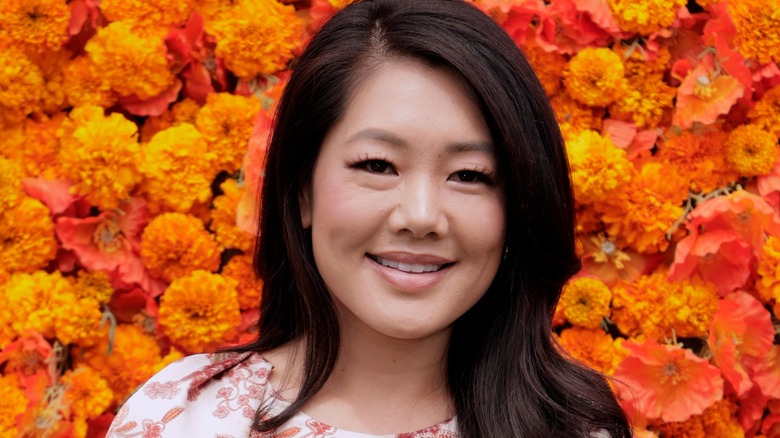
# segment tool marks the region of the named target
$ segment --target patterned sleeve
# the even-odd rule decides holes
[[[107,438],[123,438],[136,437],[145,438],[195,436],[231,437],[246,436],[260,402],[265,399],[271,365],[259,355],[252,353],[223,355],[211,354],[190,356],[171,364],[154,376],[126,401],[116,416],[107,434]]]

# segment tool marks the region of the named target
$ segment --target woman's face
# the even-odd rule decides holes
[[[311,227],[314,258],[319,271],[336,303],[343,331],[368,329],[396,339],[418,339],[443,332],[482,297],[495,275],[501,260],[505,233],[505,209],[490,132],[476,104],[460,78],[447,70],[432,68],[412,59],[397,59],[382,64],[361,81],[341,120],[329,131],[321,147],[310,185],[301,195],[303,226]]]

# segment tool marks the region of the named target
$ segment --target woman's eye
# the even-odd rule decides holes
[[[451,176],[451,179],[459,182],[468,183],[477,183],[481,182],[486,183],[490,183],[491,181],[490,177],[484,173],[478,171],[470,170],[462,170],[455,173]]]
[[[360,166],[366,170],[370,172],[375,173],[390,174],[394,172],[391,164],[386,161],[382,160],[368,160],[363,162]]]

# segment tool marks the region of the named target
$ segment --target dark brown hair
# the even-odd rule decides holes
[[[460,433],[464,437],[511,437],[584,436],[603,428],[613,437],[631,436],[627,421],[603,376],[567,361],[556,348],[551,337],[551,317],[564,283],[581,268],[575,252],[573,198],[565,151],[558,125],[539,81],[517,46],[495,22],[471,5],[459,0],[364,0],[337,13],[311,40],[297,62],[277,110],[275,127],[270,143],[262,195],[259,238],[255,257],[258,273],[264,278],[259,339],[241,350],[266,351],[302,337],[305,342],[305,367],[301,391],[288,409],[270,418],[261,407],[252,428],[264,432],[279,428],[325,384],[336,362],[339,346],[339,330],[335,307],[312,257],[310,237],[301,226],[299,196],[302,186],[309,182],[323,137],[343,113],[357,82],[378,62],[403,56],[446,68],[460,75],[472,92],[491,131],[503,177],[506,210],[508,254],[483,298],[454,324],[447,357],[447,380],[456,410]]]

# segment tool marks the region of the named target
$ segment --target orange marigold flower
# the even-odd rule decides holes
[[[57,244],[54,234],[54,226],[48,208],[35,199],[24,196],[16,207],[0,212],[0,269],[10,272],[30,272],[44,267],[55,258],[57,250]]]
[[[570,281],[563,289],[559,303],[565,317],[568,321],[577,326],[588,328],[598,328],[602,320],[610,315],[610,302],[613,296],[610,290],[600,279],[584,277],[579,277]]]
[[[139,36],[130,23],[117,21],[99,30],[97,34],[87,42],[85,49],[91,62],[90,67],[94,76],[99,77],[112,89],[122,96],[134,95],[142,99],[147,99],[158,95],[174,83],[174,76],[169,68],[164,43],[160,37],[152,36]]]
[[[118,113],[113,113],[106,117],[102,108],[91,106],[75,108],[70,114],[70,119],[64,122],[61,131],[61,147],[59,157],[62,164],[62,174],[74,183],[72,191],[84,196],[93,204],[103,210],[116,209],[122,201],[130,197],[130,192],[141,179],[136,164],[140,150],[136,125]]]
[[[756,125],[747,124],[739,126],[732,131],[724,145],[725,158],[727,163],[731,168],[742,176],[749,177],[767,174],[771,171],[778,157],[777,137],[772,133],[767,131]]]
[[[67,372],[62,378],[62,383],[66,386],[65,395],[65,402],[69,407],[71,412],[74,417],[82,419],[91,419],[99,416],[105,412],[113,402],[114,395],[107,381],[94,369],[86,365],[80,365],[75,369]]]
[[[196,118],[201,107],[196,101],[190,98],[187,98],[175,103],[172,107],[159,116],[153,117],[148,117],[144,122],[140,129],[141,139],[142,142],[148,142],[157,133],[170,127],[179,125],[185,123],[195,124]]]
[[[193,8],[193,0],[101,0],[100,5],[100,10],[109,21],[128,21],[146,28],[151,27],[165,28],[184,24]]]
[[[140,326],[120,324],[115,330],[112,348],[109,347],[109,335],[104,335],[98,344],[74,355],[78,366],[82,364],[86,364],[98,372],[108,383],[114,394],[114,401],[121,404],[141,384],[147,380],[154,374],[156,365],[161,361],[160,349],[154,338],[146,334]]]
[[[0,126],[20,122],[29,114],[38,108],[38,103],[41,97],[44,83],[40,68],[23,53],[11,48],[1,48],[0,53]]]
[[[675,88],[667,85],[663,80],[663,73],[628,76],[626,90],[610,107],[610,114],[615,118],[632,121],[639,127],[647,127],[652,128],[658,126],[673,107],[673,102],[676,92]]]
[[[641,276],[632,283],[620,281],[613,287],[612,318],[622,333],[634,337],[642,334],[649,339],[661,340],[675,335],[685,337],[704,337],[718,308],[718,297],[714,286],[697,278],[673,282],[669,282],[665,270],[658,270],[652,274]]]
[[[224,60],[226,66],[240,78],[248,80],[260,74],[270,74],[285,68],[299,46],[303,28],[301,19],[297,16],[293,6],[283,4],[275,0],[244,1],[237,3],[219,15],[212,21],[206,23],[206,31],[215,36],[217,43],[215,54]]]
[[[253,243],[253,235],[238,227],[236,223],[238,206],[246,190],[246,186],[239,187],[238,183],[232,179],[228,179],[220,185],[223,195],[216,197],[213,202],[214,206],[211,216],[212,220],[209,228],[215,233],[216,241],[225,248],[231,248],[243,251],[248,251]]]
[[[599,131],[601,128],[604,111],[602,108],[588,107],[583,106],[575,100],[566,92],[562,92],[551,98],[551,104],[555,112],[557,120],[561,126],[562,131],[574,134],[587,129]],[[566,138],[570,137],[565,135]]]
[[[575,55],[570,61],[568,67],[564,72],[564,83],[571,96],[581,103],[591,106],[606,106],[610,104],[621,95],[625,87],[624,66],[619,56],[607,48],[586,48]]]
[[[669,132],[658,146],[655,159],[659,162],[671,165],[679,170],[679,174],[690,181],[690,190],[696,193],[708,193],[733,181],[737,180],[738,176],[726,166],[723,150],[726,134],[720,130],[699,134],[694,134],[687,130],[680,133]]]
[[[196,203],[204,203],[211,198],[211,183],[217,172],[214,165],[216,159],[214,155],[207,152],[207,145],[201,134],[190,123],[183,123],[157,133],[143,149],[142,160],[139,167],[145,178],[143,186],[150,200],[179,212],[188,212]]]
[[[141,239],[141,259],[152,275],[171,281],[188,275],[197,270],[217,271],[220,264],[220,249],[211,234],[205,230],[204,225],[200,219],[190,215],[179,213],[164,213],[154,218],[144,230]]]
[[[630,246],[643,253],[655,253],[665,251],[669,244],[666,236],[672,226],[682,215],[684,211],[680,204],[687,194],[688,183],[682,176],[658,163],[647,163],[632,178],[628,185],[614,197],[594,206],[602,213],[602,220],[605,224],[607,233],[622,247]]]
[[[11,375],[0,376],[0,436],[7,437],[19,436],[19,432],[17,428],[17,418],[25,412],[28,404],[28,401],[15,376]]]
[[[191,352],[211,351],[237,335],[237,328],[241,319],[236,289],[238,282],[231,278],[203,271],[195,271],[190,275],[174,280],[161,297],[159,311],[159,323],[173,342]]]
[[[241,167],[242,160],[247,151],[249,139],[253,131],[256,118],[262,107],[260,100],[253,96],[247,97],[235,95],[228,93],[212,93],[207,98],[207,102],[200,110],[196,119],[195,125],[207,143],[209,151],[218,157],[219,169],[233,173]]]
[[[57,337],[64,345],[77,344],[84,346],[94,345],[99,339],[102,332],[108,329],[101,330],[102,312],[98,301],[91,298],[77,298],[75,288],[71,287],[69,293],[56,296],[53,301],[53,307],[47,311],[55,313],[54,322],[54,329]]]
[[[768,304],[774,301],[775,307],[775,314],[780,314],[780,281],[780,238],[773,236],[769,236],[763,246],[757,269],[757,273],[759,278],[756,283],[756,288],[762,300]]]
[[[50,114],[54,114],[68,107],[65,92],[63,86],[64,79],[63,70],[64,66],[68,64],[72,54],[68,49],[62,49],[54,53],[46,52],[32,55],[32,60],[39,66],[42,76],[43,82],[43,86],[41,94],[41,99],[38,106],[43,113]]]
[[[676,110],[672,119],[673,124],[684,129],[690,128],[695,121],[704,124],[711,124],[715,122],[719,115],[728,113],[732,106],[744,95],[744,88],[738,79],[727,75],[714,76],[704,61],[687,75],[679,87],[677,93]]]
[[[708,408],[700,415],[694,415],[682,422],[660,422],[652,428],[661,436],[665,437],[690,438],[722,437],[739,438],[744,438],[745,432],[736,417],[738,406],[729,399],[721,399]]]
[[[632,354],[618,366],[614,374],[616,380],[624,383],[628,387],[619,386],[621,397],[649,419],[659,419],[666,422],[687,420],[693,415],[700,414],[723,397],[723,381],[717,368],[711,365],[705,360],[694,355],[690,350],[670,345],[660,345],[654,341],[650,340],[641,343],[627,341],[622,344]]]
[[[609,6],[621,29],[628,32],[634,32],[643,35],[648,35],[661,29],[669,27],[673,24],[680,8],[686,6],[686,0],[608,0]]]
[[[5,39],[10,41],[10,45],[21,46],[26,50],[35,51],[56,51],[68,40],[68,28],[71,14],[66,0],[8,0],[0,4],[0,41]]]
[[[775,335],[770,313],[766,310],[760,302],[745,292],[737,292],[728,295],[720,301],[718,310],[714,317],[709,331],[708,344],[713,353],[714,364],[720,368],[724,377],[731,385],[740,397],[745,395],[752,387],[753,383],[747,373],[743,359],[748,357],[759,358],[766,357],[770,352]]]
[[[99,68],[93,66],[90,58],[86,56],[79,56],[68,62],[63,68],[63,80],[62,87],[66,97],[67,102],[73,107],[84,106],[96,106],[107,108],[113,105],[117,99],[115,94],[111,88],[110,84],[104,81]]]
[[[111,280],[108,274],[102,271],[96,271],[90,272],[83,271],[79,272],[75,287],[75,293],[78,298],[85,298],[93,300],[103,305],[107,304],[110,300],[114,290],[111,284]]]
[[[6,299],[13,318],[10,322],[13,329],[18,335],[27,330],[32,330],[47,338],[55,338],[55,326],[60,315],[57,305],[57,297],[73,295],[72,284],[57,271],[51,274],[41,271],[37,271],[31,274],[23,273],[13,274],[7,283],[0,287]]]
[[[60,143],[57,132],[66,117],[65,113],[60,113],[50,118],[43,115],[35,119],[28,118],[22,123],[8,127],[2,131],[4,136],[0,136],[0,155],[7,157],[19,165],[24,176],[41,176],[47,179],[59,179],[61,165],[58,158]]]
[[[241,310],[258,308],[260,304],[263,281],[256,275],[253,264],[251,254],[233,256],[221,271],[223,275],[238,281],[237,287],[238,299]]]
[[[21,181],[22,175],[21,168],[15,163],[0,156],[0,212],[5,211],[14,207],[19,203],[23,195]]]
[[[776,86],[766,92],[750,111],[748,116],[753,124],[769,132],[773,133],[776,137],[780,137],[780,86]]]
[[[535,38],[530,38],[522,48],[524,53],[540,80],[549,97],[556,94],[560,88],[563,72],[567,63],[565,58],[561,53],[554,51],[547,51],[540,47]]]
[[[574,358],[606,375],[612,375],[617,366],[624,358],[628,356],[628,352],[622,347],[623,338],[614,339],[602,329],[590,329],[579,327],[573,327],[563,330],[557,338],[561,347]]]
[[[736,36],[735,41],[738,51],[747,58],[755,59],[761,64],[767,64],[771,62],[780,63],[780,13],[780,0],[743,0],[729,3],[728,10],[736,30]]]
[[[631,178],[632,164],[626,157],[625,151],[616,147],[609,138],[604,138],[594,131],[585,130],[570,137],[566,143],[575,195],[575,199],[580,203],[584,204],[597,202],[605,200],[627,184]]]

